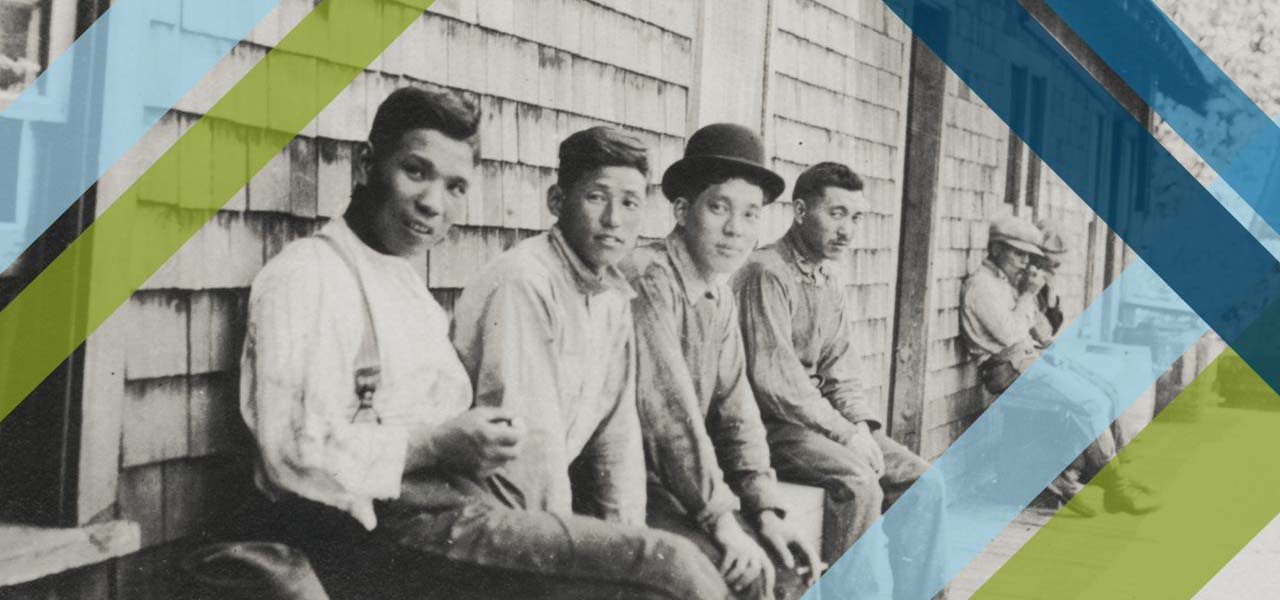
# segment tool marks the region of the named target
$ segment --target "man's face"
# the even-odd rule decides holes
[[[796,225],[805,244],[813,255],[829,260],[840,260],[851,247],[855,227],[868,207],[863,192],[828,186],[823,191],[821,195],[814,198],[798,200],[796,206],[797,210]]]
[[[735,178],[722,183],[709,186],[691,203],[684,198],[677,198],[675,205],[677,220],[683,231],[682,236],[695,262],[704,275],[731,274],[743,265],[756,244],[764,201],[764,191],[757,185],[740,178]]]
[[[568,191],[554,185],[549,193],[548,206],[558,219],[558,225],[571,248],[587,265],[596,270],[615,264],[626,256],[636,242],[646,195],[646,176],[634,167],[607,166],[585,173]]]
[[[1028,279],[1032,280],[1035,284],[1036,289],[1052,282],[1058,265],[1048,259],[1040,257],[1031,257],[1026,271]]]
[[[438,131],[429,129],[414,129],[404,133],[394,148],[375,148],[366,155],[366,186],[371,199],[378,204],[373,211],[374,233],[383,249],[390,254],[407,257],[423,253],[444,239],[465,203],[469,190],[476,178],[473,148],[469,143],[451,138]]]
[[[1030,254],[1003,242],[998,242],[993,257],[993,261],[996,265],[1006,276],[1010,281],[1017,282],[1029,265],[1030,259]]]

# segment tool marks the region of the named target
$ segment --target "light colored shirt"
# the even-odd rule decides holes
[[[792,229],[776,243],[757,250],[733,279],[747,359],[747,371],[764,421],[796,424],[819,432],[833,440],[845,444],[856,432],[855,424],[864,421],[874,430],[880,426],[860,383],[857,353],[851,330],[852,319],[844,292],[844,284],[826,261],[815,262],[806,259],[799,246],[798,232]]]
[[[740,508],[752,514],[766,509],[781,510],[764,427],[745,372],[745,359],[734,296],[725,279],[710,282],[700,277],[683,239],[673,232],[667,239],[637,249],[623,268],[637,293],[633,306],[637,342],[639,387],[637,393],[650,481],[667,494],[706,530],[724,513]]]
[[[257,441],[259,456],[255,479],[259,488],[274,499],[290,493],[346,511],[371,530],[377,525],[372,500],[399,497],[408,444],[408,427],[440,423],[466,410],[471,404],[471,384],[448,339],[448,316],[431,296],[422,278],[408,261],[376,252],[358,239],[341,218],[323,228],[352,256],[368,296],[380,351],[381,378],[373,404],[383,423],[351,423],[358,404],[354,383],[355,360],[365,331],[364,305],[356,276],[328,242],[314,237],[292,242],[255,277],[250,296],[248,333],[241,363],[241,414]]]
[[[965,281],[961,291],[961,331],[971,354],[983,360],[1016,344],[1024,344],[1028,347],[1035,347],[1031,332],[1039,313],[1035,297],[1029,294],[1020,294],[1014,284],[989,258]]]
[[[635,293],[613,266],[594,274],[571,249],[558,228],[524,241],[489,264],[467,285],[455,308],[455,345],[475,387],[477,405],[508,408],[525,422],[529,433],[520,455],[503,472],[525,495],[525,508],[568,514],[574,509],[612,521],[641,525],[645,515],[645,470],[640,430],[635,405],[635,349],[630,302]],[[578,477],[570,480],[570,464]]]

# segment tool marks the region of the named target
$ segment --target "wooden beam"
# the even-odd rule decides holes
[[[894,324],[894,356],[891,366],[888,419],[886,424],[890,435],[916,452],[920,452],[925,424],[925,394],[928,372],[929,330],[934,304],[934,272],[932,256],[939,218],[937,197],[943,145],[944,109],[947,69],[939,58],[917,38],[913,38],[907,118],[906,158],[903,177],[903,197]]]

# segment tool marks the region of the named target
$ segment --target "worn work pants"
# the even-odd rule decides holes
[[[717,566],[722,562],[723,553],[711,536],[697,524],[694,518],[686,513],[676,502],[668,492],[651,483],[650,487],[648,507],[648,523],[650,527],[677,534],[691,541]],[[789,600],[798,598],[806,591],[805,578],[784,568],[759,538],[758,530],[738,513],[736,515],[742,527],[756,542],[766,549],[774,563],[777,574],[774,596],[777,600]],[[745,600],[763,597],[763,591],[759,585],[753,585],[737,596]]]
[[[920,598],[920,577],[897,577],[898,573],[910,574],[909,565],[920,562],[940,566],[942,558],[942,544],[937,535],[922,536],[912,535],[910,539],[930,538],[934,541],[927,547],[903,547],[894,543],[906,528],[919,528],[928,533],[940,532],[946,499],[944,485],[934,477],[924,477],[929,464],[905,447],[878,431],[873,434],[884,456],[885,472],[878,477],[868,463],[841,444],[803,426],[770,422],[768,436],[773,465],[781,480],[821,487],[827,492],[827,519],[822,554],[825,561],[833,563],[865,533],[878,538],[863,541],[883,549],[877,553],[885,562],[859,580],[859,588],[853,598]],[[871,529],[871,525],[913,485],[921,486],[920,501],[927,504],[917,511],[921,518],[899,523],[893,528]],[[895,574],[890,578],[878,576],[886,572]]]
[[[346,517],[345,531],[319,532],[314,517],[303,517],[301,542],[294,540],[311,558],[322,581],[335,600],[347,598],[435,600],[514,598],[529,599],[648,599],[681,600],[692,598],[726,599],[730,595],[716,569],[694,544],[675,535],[642,527],[623,526],[588,517],[525,510],[504,505],[489,489],[489,483],[451,477],[430,477],[407,482],[401,500],[378,505],[379,527],[372,533],[365,532],[353,519]]]

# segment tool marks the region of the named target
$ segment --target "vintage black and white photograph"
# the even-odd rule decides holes
[[[1110,24],[1151,39],[1166,70],[1155,83],[1126,71],[1059,0],[0,0],[0,380],[0,597],[27,600],[312,599],[928,599],[1089,597],[1235,599],[1280,597],[1280,526],[1264,528],[1275,512],[1241,510],[1235,537],[1211,538],[1185,593],[1125,560],[1184,553],[1151,523],[1191,510],[1160,469],[1166,437],[1214,453],[1195,431],[1275,419],[1270,379],[1227,324],[1262,313],[1268,295],[1216,321],[1158,257],[1183,190],[1194,188],[1268,260],[1280,240],[1247,189],[1203,149],[1253,134],[1220,92],[1228,84],[1264,116],[1280,112],[1280,12],[1264,0],[1106,2]],[[169,67],[195,69],[202,52],[213,57],[176,95],[154,80]],[[98,131],[83,155],[67,154],[80,131]],[[151,47],[150,67],[111,66]],[[46,200],[89,172],[62,206]],[[121,119],[148,124],[126,138]],[[114,105],[121,86],[139,101]]]

